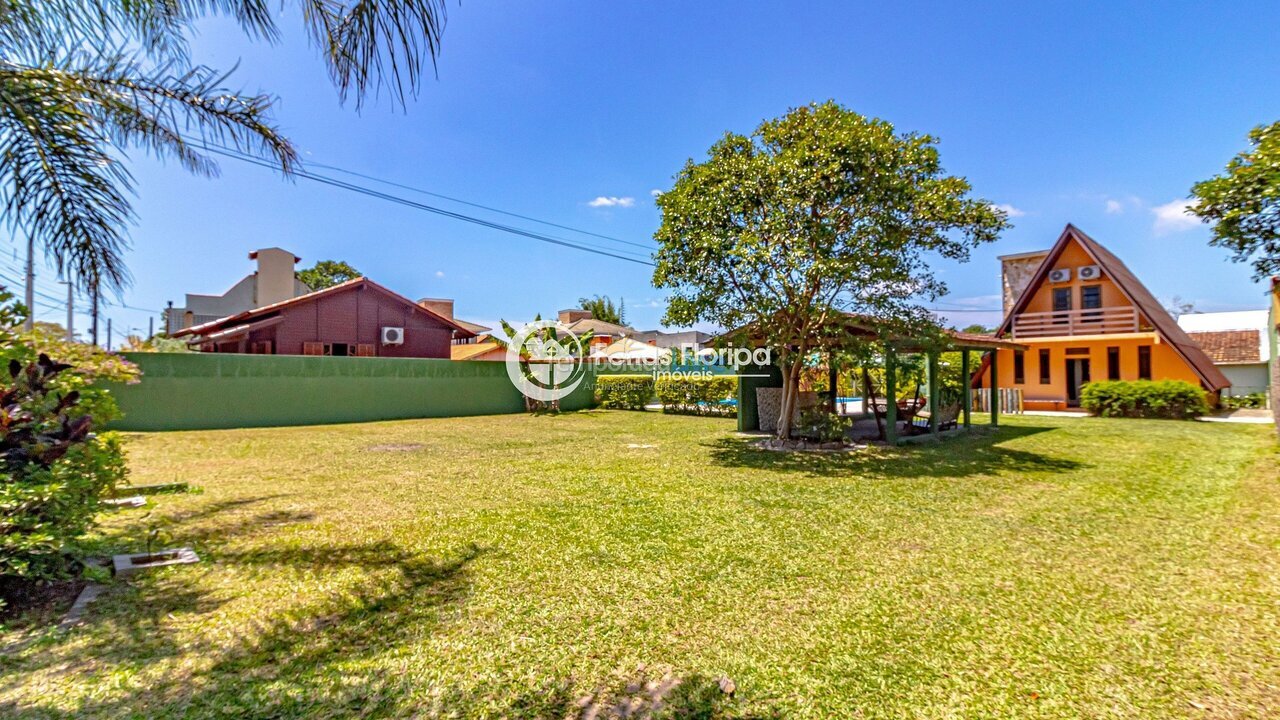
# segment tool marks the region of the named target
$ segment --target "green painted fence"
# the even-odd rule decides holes
[[[524,399],[507,377],[504,362],[352,357],[316,357],[185,353],[129,353],[125,356],[142,369],[142,381],[132,385],[109,385],[125,416],[111,425],[112,429],[138,431],[208,429],[322,424],[412,418],[446,417],[525,412]],[[590,404],[594,384],[591,377],[561,403],[563,410],[582,409]]]

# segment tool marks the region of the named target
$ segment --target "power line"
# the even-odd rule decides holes
[[[307,165],[321,168],[353,176],[416,193],[429,196],[507,216],[525,220],[577,233],[653,251],[653,246],[634,242],[545,220],[500,209],[423,189],[332,165],[310,161],[305,161]]]
[[[350,191],[370,197],[395,203],[408,207],[535,240],[646,266],[654,266],[653,262],[617,254],[624,251],[599,248],[598,246],[582,244],[452,211],[386,193],[353,183],[299,169],[293,171],[292,175],[333,187]],[[274,164],[229,148],[225,148],[193,139],[193,143],[209,152],[274,170]]]

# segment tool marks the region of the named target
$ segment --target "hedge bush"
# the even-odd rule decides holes
[[[669,375],[659,377],[656,384],[656,394],[663,407],[664,412],[686,414],[736,416],[737,406],[730,404],[722,404],[723,400],[733,398],[736,394],[736,377],[690,377]]]
[[[1102,381],[1088,383],[1081,388],[1081,406],[1093,415],[1108,417],[1191,419],[1208,413],[1210,409],[1204,391],[1197,385],[1184,381],[1167,380],[1161,381],[1140,380],[1136,381]]]
[[[654,396],[654,379],[649,376],[604,376],[598,378],[596,382],[597,401],[603,408],[644,411],[645,407]]]

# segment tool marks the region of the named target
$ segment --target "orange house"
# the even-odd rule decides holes
[[[1050,250],[1001,257],[1006,318],[995,334],[1030,346],[1027,351],[999,350],[996,362],[1000,386],[1022,389],[1025,409],[1058,410],[1079,405],[1080,388],[1092,380],[1176,379],[1196,383],[1212,394],[1231,384],[1199,346],[1178,325],[1176,321],[1119,258],[1070,223]],[[989,387],[990,359],[986,358],[975,375],[975,387]]]

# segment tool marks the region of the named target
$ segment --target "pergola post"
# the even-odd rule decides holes
[[[961,373],[963,385],[962,410],[963,414],[963,426],[967,431],[971,425],[972,397],[970,374],[970,351],[966,348],[961,348]]]
[[[894,353],[891,348],[886,348],[885,357],[885,394],[886,404],[885,429],[886,441],[891,445],[897,445],[897,409],[896,402],[897,398],[896,375],[896,362]]]
[[[991,406],[990,410],[991,420],[990,425],[994,427],[998,426],[1000,407],[998,372],[997,360],[999,351],[994,349],[989,352],[990,358],[991,390]]]
[[[936,437],[939,432],[939,389],[938,354],[936,350],[931,350],[926,353],[927,359],[927,365],[929,400],[929,425],[930,433]]]
[[[834,358],[833,354],[828,353],[827,363],[828,365],[828,380],[829,386],[828,390],[830,406],[833,413],[839,413],[839,409],[837,400],[838,396],[838,374],[835,368]]]

